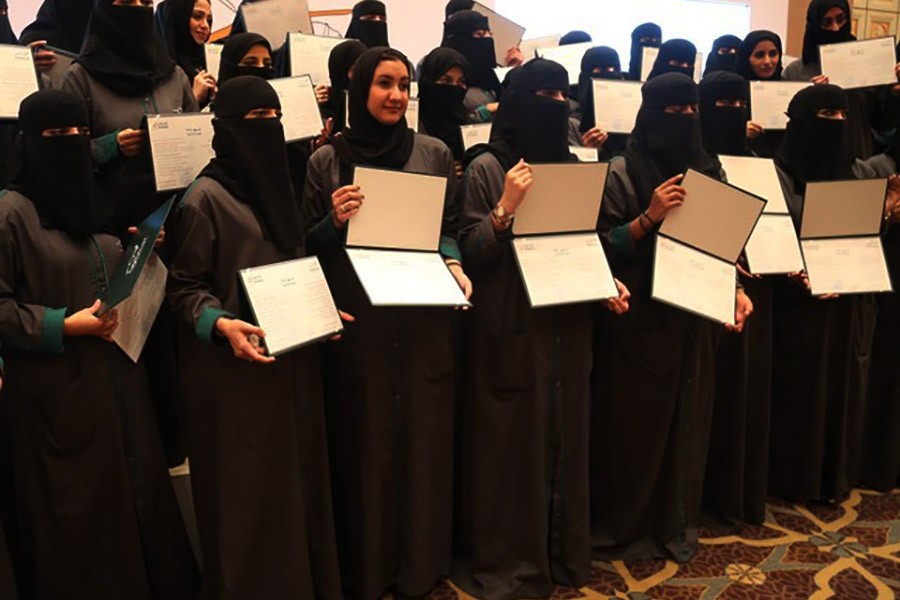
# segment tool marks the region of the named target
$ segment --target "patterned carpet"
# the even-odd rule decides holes
[[[702,538],[697,558],[685,565],[662,561],[595,563],[591,585],[580,590],[560,589],[553,596],[554,600],[586,599],[597,600],[749,600],[775,598],[784,600],[836,598],[842,600],[892,599],[900,596],[900,489],[890,494],[856,491],[841,505],[807,507],[776,502],[769,504],[766,524],[758,527],[746,527],[739,536]],[[448,584],[439,587],[429,598],[433,600],[473,600],[470,596]]]

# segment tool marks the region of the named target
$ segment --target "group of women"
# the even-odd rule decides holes
[[[504,48],[512,72],[500,82],[489,22],[466,0],[448,2],[443,41],[416,66],[388,44],[386,7],[376,0],[357,3],[347,37],[329,59],[331,87],[317,89],[324,126],[319,139],[286,145],[278,96],[266,80],[286,71],[286,57],[239,20],[223,48],[219,73],[208,72],[202,50],[212,26],[208,0],[166,0],[155,16],[148,0],[47,1],[25,35],[46,71],[55,59],[45,43],[79,52],[59,90],[51,84],[22,101],[0,207],[0,341],[5,362],[0,411],[0,596],[28,598],[337,598],[424,597],[444,578],[483,600],[549,597],[556,585],[580,587],[589,582],[591,561],[654,558],[690,561],[702,525],[724,532],[763,521],[767,494],[799,502],[842,500],[856,484],[889,491],[900,479],[900,381],[897,371],[900,307],[895,294],[813,298],[804,275],[758,278],[739,265],[734,326],[727,328],[650,298],[657,229],[671,211],[689,200],[680,182],[688,168],[725,181],[719,155],[773,157],[792,216],[798,223],[808,181],[889,177],[882,236],[895,282],[900,271],[900,183],[896,177],[899,86],[847,92],[829,83],[817,62],[817,45],[851,40],[847,0],[811,1],[802,59],[782,70],[780,37],[767,31],[718,38],[699,86],[692,80],[697,49],[686,40],[666,40],[654,23],[635,28],[628,71],[612,48],[587,50],[576,87],[563,66]],[[531,309],[512,251],[512,224],[534,181],[533,164],[573,162],[570,145],[592,147],[611,164],[597,227],[620,294],[602,303]],[[344,251],[348,222],[366,208],[366,191],[353,183],[357,165],[426,174],[447,180],[439,251],[473,309],[372,307]],[[215,156],[180,197],[156,250],[168,268],[166,298],[139,363],[132,363],[112,342],[120,315],[100,308],[131,228],[166,200],[155,191],[144,119],[149,114],[196,111],[205,106],[213,113]],[[237,271],[307,256],[319,258],[346,327],[340,338],[271,358],[238,283]],[[639,79],[644,46],[659,46],[632,134],[609,135],[593,117],[592,78]],[[790,104],[787,131],[766,131],[750,120],[748,80],[813,80]],[[192,553],[167,470],[188,458],[200,551]],[[465,150],[459,126],[492,121],[490,142]],[[416,134],[405,117],[412,80],[419,80],[420,123]],[[563,41],[584,42],[588,34],[573,31]],[[60,16],[80,5],[85,18]]]

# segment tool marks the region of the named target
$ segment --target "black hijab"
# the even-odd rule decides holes
[[[586,32],[578,30],[567,32],[560,39],[559,45],[561,46],[592,42],[593,41],[591,35]]]
[[[742,41],[739,37],[732,35],[723,35],[714,41],[710,54],[707,59],[705,71],[736,71],[736,67],[737,51]],[[724,54],[719,53],[721,49],[727,49],[732,51]]]
[[[205,53],[203,44],[197,44],[191,33],[191,21],[196,0],[166,0],[165,21],[165,31],[166,43],[169,55],[184,71],[189,79],[193,79],[198,72],[206,68]]]
[[[648,81],[653,78],[668,73],[681,73],[693,78],[694,75],[697,52],[695,45],[689,41],[682,39],[673,39],[662,44],[660,50],[653,67],[648,77]],[[672,60],[682,63],[683,62],[688,64],[687,68],[678,67],[668,64]]]
[[[0,44],[17,45],[18,41],[9,21],[8,10],[8,5],[6,0],[0,0],[0,9],[5,13],[0,16]]]
[[[264,36],[254,33],[241,33],[229,38],[223,47],[217,80],[217,84],[220,86],[229,80],[238,76],[253,75],[268,79],[274,78],[276,74],[275,70],[272,66],[266,67],[258,67],[239,64],[247,54],[255,45],[264,45],[268,50],[271,57],[272,53],[271,45]]]
[[[850,4],[845,0],[812,0],[808,8],[803,44],[802,61],[804,65],[818,64],[820,60],[818,46],[856,40],[852,33]],[[843,9],[846,17],[846,23],[837,32],[823,29],[820,24],[826,13],[831,9],[836,7]]]
[[[329,56],[328,64],[331,89],[328,102],[323,111],[327,117],[333,118],[333,134],[337,134],[345,128],[347,116],[345,112],[345,94],[349,91],[350,79],[347,74],[356,61],[366,50],[366,46],[358,40],[346,40],[333,48]]]
[[[74,238],[83,238],[99,231],[105,220],[101,203],[95,191],[90,135],[82,134],[67,136],[42,137],[42,131],[49,128],[89,127],[88,108],[82,98],[64,90],[44,90],[31,94],[22,101],[19,112],[20,133],[16,143],[12,181],[8,188],[19,192],[33,201],[44,228],[64,231]]]
[[[760,79],[750,64],[750,58],[755,51],[757,46],[763,41],[771,41],[777,49],[779,54],[779,62],[771,81],[780,81],[783,69],[782,58],[783,54],[782,43],[780,36],[773,32],[765,30],[758,30],[749,33],[739,47],[736,59],[736,72],[749,81],[756,81]]]
[[[468,82],[469,86],[493,91],[499,99],[501,92],[500,82],[494,70],[496,66],[496,59],[494,39],[490,37],[482,38],[473,37],[474,32],[478,30],[490,30],[489,18],[473,10],[462,10],[451,16],[444,24],[444,39],[441,46],[455,50],[465,57],[469,64],[468,75]]]
[[[749,100],[749,87],[747,81],[738,74],[728,71],[714,71],[706,74],[699,85],[700,113],[704,146],[707,152],[716,155],[726,155],[743,156],[748,154],[746,131],[746,126],[749,119],[747,104]],[[716,106],[716,100],[741,100],[745,104],[741,107],[732,107]]]
[[[854,179],[852,169],[854,160],[843,141],[847,121],[830,120],[818,117],[816,113],[823,109],[847,110],[848,106],[847,96],[842,88],[829,84],[811,86],[798,92],[791,101],[788,108],[789,120],[784,138],[775,157],[776,164],[794,179],[796,193],[804,193],[807,182],[849,179]]]
[[[605,46],[599,46],[587,50],[582,59],[578,85],[581,114],[580,132],[584,133],[596,126],[593,109],[594,101],[592,79],[599,79],[622,80],[621,63],[617,52],[612,48]],[[594,69],[600,69],[601,73],[595,73]]]
[[[387,21],[376,21],[362,20],[361,17],[369,15],[377,15],[386,17],[386,8],[383,2],[376,0],[362,0],[353,6],[351,22],[344,37],[361,41],[369,48],[385,46],[389,47]]]
[[[631,47],[629,70],[629,79],[635,81],[640,81],[642,70],[643,47],[660,47],[662,35],[662,31],[660,26],[654,23],[644,23],[635,28],[631,35],[632,40]],[[655,41],[640,42],[644,38],[651,38]]]
[[[303,241],[300,213],[294,198],[288,162],[283,128],[280,119],[244,119],[245,113],[258,108],[281,108],[277,93],[264,79],[252,76],[238,76],[220,86],[214,107],[214,127],[213,148],[216,155],[202,171],[200,177],[209,177],[217,181],[234,197],[252,207],[266,238],[272,240],[281,250],[290,250],[300,247]]]
[[[92,77],[117,94],[128,97],[140,96],[148,93],[161,81],[171,76],[175,69],[175,63],[169,58],[160,34],[154,22],[153,9],[148,6],[136,6],[114,5],[112,0],[97,0],[90,25],[90,31],[82,51],[77,60]]]
[[[34,21],[23,29],[20,42],[25,44],[44,39],[48,44],[70,52],[77,53],[81,51],[91,14],[94,9],[95,0],[44,0]]]
[[[357,60],[350,85],[349,104],[349,128],[334,138],[333,143],[340,159],[346,166],[355,165],[363,165],[399,169],[407,163],[413,151],[415,135],[408,125],[405,119],[400,119],[394,126],[386,126],[377,121],[367,108],[368,97],[377,67],[382,61],[391,60],[401,62],[409,73],[409,62],[404,54],[386,47],[377,47],[366,50]]]
[[[642,104],[637,117],[631,140],[624,153],[627,171],[637,190],[639,204],[643,210],[649,206],[654,190],[666,180],[691,168],[719,180],[721,167],[720,162],[704,150],[699,115],[674,114],[664,112],[667,106],[699,103],[699,90],[693,79],[682,73],[667,73],[648,81],[642,88]]]
[[[569,86],[568,72],[561,64],[538,57],[522,66],[508,88],[492,126],[490,142],[486,147],[476,148],[474,153],[466,155],[469,161],[480,152],[489,151],[496,157],[506,173],[522,159],[530,163],[571,162],[573,158],[568,146],[568,120],[569,110],[567,102],[539,96],[535,92],[539,90],[559,90],[565,93]]]
[[[462,160],[464,152],[460,126],[466,123],[467,113],[463,102],[466,94],[466,89],[454,85],[438,84],[438,80],[453,67],[461,67],[465,75],[468,68],[468,62],[461,54],[451,48],[437,48],[424,57],[421,66],[419,85],[420,111],[421,119],[428,134],[441,140],[451,149],[455,160]]]
[[[474,6],[474,0],[449,0],[445,8],[445,18],[448,18],[452,15],[462,10],[472,10]]]

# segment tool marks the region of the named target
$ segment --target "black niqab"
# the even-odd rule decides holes
[[[660,47],[659,53],[652,69],[648,77],[648,81],[653,78],[668,73],[681,73],[693,78],[694,75],[697,52],[695,45],[689,41],[682,39],[674,39],[666,42]],[[688,67],[675,66],[670,64],[670,60],[680,63],[687,63]]]
[[[739,37],[732,35],[723,35],[716,39],[713,44],[710,54],[707,59],[705,70],[709,72],[716,71],[736,71],[737,51],[742,41]],[[728,50],[728,52],[721,54],[722,49]]]
[[[241,33],[229,38],[225,44],[222,51],[217,83],[220,86],[234,77],[251,75],[261,77],[268,80],[277,76],[273,66],[261,67],[240,64],[243,59],[252,48],[257,45],[265,46],[271,58],[272,50],[267,38],[255,33]]]
[[[191,79],[200,71],[206,69],[205,53],[203,45],[196,42],[191,33],[191,22],[195,4],[195,0],[166,0],[165,25],[166,44],[169,54]]]
[[[348,73],[356,61],[366,51],[366,46],[358,40],[346,40],[333,48],[329,56],[328,66],[331,85],[329,100],[323,111],[326,116],[333,119],[332,134],[337,134],[345,129],[347,117],[346,113],[345,94],[349,91],[350,81]]]
[[[802,61],[804,65],[818,64],[820,60],[819,53],[819,46],[824,45],[852,41],[856,39],[852,34],[851,13],[849,3],[845,0],[812,0],[808,8],[803,44]],[[842,8],[846,17],[846,23],[837,31],[823,30],[820,23],[828,11],[833,8]]]
[[[41,133],[46,129],[89,126],[88,110],[84,100],[69,92],[60,90],[44,90],[31,94],[22,101],[19,112],[20,135],[16,143],[13,176],[9,188],[18,191],[33,202],[45,228],[61,230],[73,237],[82,238],[97,232],[105,221],[101,203],[95,191],[90,135],[85,134],[45,137]]]
[[[4,14],[0,15],[0,44],[17,45],[18,43],[17,37],[12,29],[8,14],[8,5],[6,0],[2,0],[0,3],[0,10],[2,10]]]
[[[23,30],[20,41],[23,44],[44,40],[50,45],[74,53],[80,53],[85,38],[91,14],[94,9],[95,0],[44,0],[37,14],[36,19]]]
[[[560,46],[571,45],[582,43],[588,43],[593,41],[591,35],[585,31],[575,30],[576,31],[571,31],[562,36],[559,43]]]
[[[114,5],[112,0],[97,0],[90,25],[90,31],[82,51],[77,60],[91,76],[113,92],[128,97],[135,97],[149,93],[159,82],[172,75],[176,64],[169,58],[160,34],[154,22],[153,9],[147,6]]]
[[[472,10],[474,6],[474,0],[449,0],[445,8],[445,19],[456,13],[463,10]]]
[[[661,27],[654,23],[644,23],[635,28],[631,35],[632,39],[629,68],[629,79],[635,81],[640,81],[642,71],[643,47],[660,47],[661,43],[662,33]],[[654,41],[641,42],[645,38],[649,38]]]
[[[474,32],[480,30],[490,30],[489,21],[487,17],[473,10],[462,10],[451,16],[444,24],[444,39],[441,47],[451,48],[463,55],[469,63],[468,78],[469,86],[492,91],[499,97],[501,93],[501,84],[495,72],[496,58],[494,41],[493,37],[477,38],[473,36]]]
[[[773,32],[765,30],[758,30],[749,33],[739,47],[736,59],[736,72],[749,81],[757,81],[761,79],[756,73],[750,63],[750,58],[760,43],[767,40],[772,42],[775,46],[779,55],[778,65],[773,76],[768,80],[773,81],[780,81],[783,69],[782,59],[783,53],[782,42],[780,36]]]
[[[375,15],[386,17],[386,8],[383,2],[376,0],[362,0],[353,6],[351,22],[344,37],[350,39],[357,39],[363,43],[369,48],[389,46],[387,20],[363,20],[362,16]]]
[[[252,76],[238,76],[220,86],[214,107],[214,129],[213,148],[216,155],[200,174],[217,181],[237,199],[251,206],[267,239],[272,239],[281,250],[291,250],[303,245],[303,237],[300,213],[295,201],[288,164],[284,132],[280,119],[245,119],[243,115],[257,108],[281,108],[277,93],[264,79]]]
[[[594,100],[592,79],[622,80],[621,64],[618,54],[612,47],[600,46],[587,50],[582,58],[578,85],[581,114],[580,131],[584,133],[590,130],[596,125],[593,110]],[[594,72],[597,68],[601,72]]]
[[[738,74],[728,71],[714,71],[706,74],[699,85],[700,105],[700,117],[702,128],[704,146],[707,152],[716,155],[725,155],[742,156],[748,154],[746,131],[746,126],[749,119],[747,104],[749,97],[749,87],[747,81]],[[745,104],[739,107],[729,106],[715,106],[718,100],[741,100]]]
[[[441,140],[451,149],[455,160],[463,160],[464,149],[460,127],[467,122],[467,112],[464,105],[466,89],[455,85],[441,84],[436,82],[453,67],[460,67],[466,73],[468,66],[466,59],[458,52],[449,48],[437,48],[426,55],[421,64],[419,87],[420,109],[421,119],[428,134]]]

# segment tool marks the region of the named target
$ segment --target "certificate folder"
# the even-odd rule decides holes
[[[282,109],[282,123],[285,135],[285,141],[289,143],[317,137],[321,132],[323,123],[311,78],[307,75],[269,80],[279,97]]]
[[[636,120],[642,101],[641,91],[643,84],[639,82],[633,82],[592,79],[595,122],[610,133],[630,134],[634,128]]]
[[[605,300],[618,295],[618,290],[605,256],[596,228],[608,170],[608,163],[532,164],[534,183],[516,213],[512,228],[514,236],[513,251],[532,308]]]
[[[886,37],[824,45],[819,47],[820,63],[823,75],[828,76],[830,83],[846,89],[852,89],[894,84],[898,83],[894,69],[897,62],[895,37]]]
[[[811,183],[807,185],[801,225],[801,244],[813,295],[832,293],[847,294],[893,292],[880,235],[887,185],[887,179]]]
[[[0,61],[2,76],[0,83],[0,119],[17,119],[21,101],[32,93],[37,92],[39,88],[38,77],[33,60],[31,48],[12,45],[0,45]]]
[[[213,129],[212,123],[213,115],[208,113],[150,115],[145,118],[152,158],[152,162],[157,191],[162,192],[183,189],[189,186],[214,156],[212,147]]]
[[[501,15],[492,9],[479,2],[475,2],[473,8],[477,12],[489,18],[489,24],[494,40],[496,59],[496,63],[500,66],[506,66],[505,61],[507,51],[513,47],[518,47],[525,33],[525,27],[520,25]]]
[[[569,77],[570,85],[574,85],[578,84],[581,67],[581,62],[584,55],[587,51],[594,47],[593,42],[586,42],[582,43],[560,46],[543,48],[537,51],[541,57],[558,63],[566,69]]]
[[[807,82],[769,81],[752,81],[750,84],[751,120],[761,126],[766,130],[785,130],[788,122],[787,111],[790,102],[798,92],[813,85]]]
[[[239,271],[239,280],[249,302],[256,323],[267,333],[263,341],[270,356],[278,356],[299,348],[334,336],[343,330],[341,320],[320,264],[316,257],[308,257]]]
[[[274,50],[280,49],[285,42],[288,34],[292,32],[313,33],[307,0],[261,0],[253,3],[242,3],[240,7],[248,31],[258,33],[267,39]]]
[[[323,84],[330,85],[330,75],[328,67],[328,61],[333,48],[347,40],[343,38],[337,38],[297,33],[289,33],[288,42],[291,74],[294,76],[309,75],[315,85]]]
[[[767,203],[764,199],[690,169],[681,182],[687,193],[683,205],[671,211],[661,226],[656,242],[652,297],[658,300],[722,323],[734,324],[736,272],[735,265]]]
[[[439,248],[447,183],[446,177],[364,167],[355,167],[354,184],[359,186],[364,199],[360,212],[347,223],[347,254],[373,306],[465,306],[469,304],[439,252]]]

